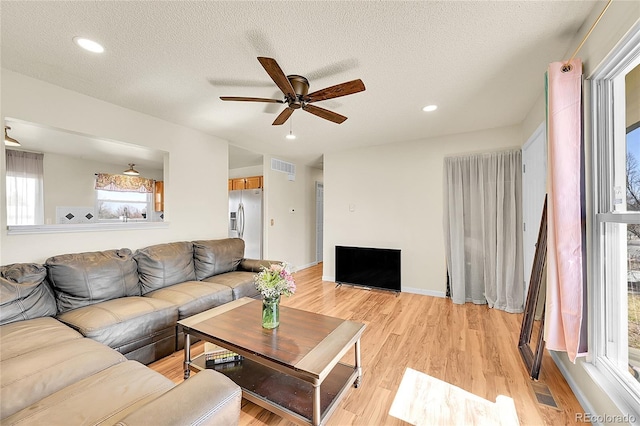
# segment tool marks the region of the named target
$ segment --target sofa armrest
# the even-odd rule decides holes
[[[211,370],[203,370],[167,392],[128,415],[116,424],[120,426],[151,425],[238,425],[241,407],[242,392],[239,386],[222,374]]]
[[[273,264],[282,264],[282,262],[274,260],[250,259],[245,259],[242,259],[239,265],[239,269],[244,271],[253,272],[261,272],[262,268],[269,268]]]

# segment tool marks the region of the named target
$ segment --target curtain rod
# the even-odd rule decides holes
[[[608,2],[591,27],[584,37],[581,42],[568,61],[566,61],[561,70],[563,72],[567,72],[571,71],[572,67],[570,63],[575,57],[578,53],[597,25],[611,4],[613,0],[608,0]]]
[[[98,176],[100,174],[108,174],[117,175],[121,175],[123,174],[111,173],[94,173],[94,176]],[[154,182],[158,181],[156,179],[152,179],[146,178],[143,177],[143,179],[153,180]],[[142,176],[137,176],[140,177]]]
[[[491,151],[482,150],[476,151],[471,151],[453,154],[445,155],[443,159],[452,158],[462,158],[472,156],[480,156],[496,154],[508,153],[513,152],[522,151],[522,147],[514,146],[512,147],[508,147]]]
[[[20,152],[32,153],[37,154],[44,155],[44,153],[43,152],[30,150],[19,147],[16,147],[12,148],[5,148],[5,152],[11,151]]]

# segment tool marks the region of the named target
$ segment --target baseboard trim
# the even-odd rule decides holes
[[[585,413],[597,413],[597,412],[585,394],[569,372],[566,368],[564,364],[561,360],[557,352],[549,350],[549,354],[565,379],[576,397],[576,398],[583,409]],[[603,423],[592,423],[600,425]]]
[[[446,298],[446,292],[417,288],[406,287],[402,287],[402,292],[429,296],[442,298]]]
[[[300,270],[306,269],[313,266],[316,266],[319,262],[316,261],[305,265],[295,267],[293,272],[302,271]]]
[[[440,291],[430,290],[418,288],[402,287],[401,292],[409,293],[414,294],[423,295],[442,298],[446,298],[446,292]],[[335,276],[326,276],[322,275],[322,281],[335,282]]]

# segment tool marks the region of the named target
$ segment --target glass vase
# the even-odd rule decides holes
[[[279,310],[280,296],[270,298],[263,298],[262,313],[262,327],[266,329],[273,329],[279,326]]]

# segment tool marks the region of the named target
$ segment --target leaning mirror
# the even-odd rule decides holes
[[[35,227],[49,231],[57,229],[63,232],[71,227],[102,227],[109,225],[161,223],[164,219],[163,187],[164,177],[164,165],[169,153],[156,149],[55,128],[20,120],[6,118],[5,123],[9,137],[18,141],[19,146],[5,146],[6,168],[6,192],[7,224],[9,232],[22,232]]]
[[[531,379],[538,380],[544,348],[544,313],[546,284],[545,286],[547,243],[547,200],[545,199],[530,280],[518,347]]]

